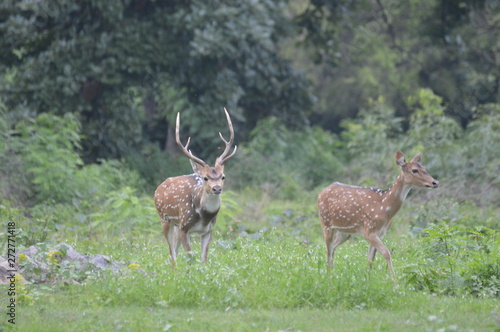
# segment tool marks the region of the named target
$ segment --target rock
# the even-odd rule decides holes
[[[10,264],[8,260],[0,256],[0,284],[7,284],[11,282],[10,279],[11,278],[13,273],[17,273],[17,270],[13,269],[10,265]]]
[[[79,253],[70,245],[65,243],[61,243],[48,250],[43,249],[37,246],[31,246],[24,250],[17,252],[16,259],[15,271],[22,272],[24,278],[30,282],[41,283],[63,281],[78,284],[88,276],[88,271],[94,272],[98,270],[110,270],[116,273],[128,271],[127,266],[111,260],[109,256],[98,254],[91,256]],[[0,256],[0,284],[9,283],[8,276],[12,273],[12,269],[8,260]],[[71,271],[71,280],[63,279],[60,274],[64,269]],[[22,265],[18,268],[19,259],[20,255],[24,255]],[[137,269],[140,272],[144,274],[143,270]]]

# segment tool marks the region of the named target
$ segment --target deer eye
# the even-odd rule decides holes
[[[204,181],[207,182],[208,182],[209,178],[208,180],[208,177],[204,177]]]
[[[415,174],[419,173],[418,169],[414,169],[411,171]]]
[[[223,174],[222,178],[223,182],[225,180],[225,176]]]

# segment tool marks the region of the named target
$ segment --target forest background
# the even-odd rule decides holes
[[[324,265],[324,244],[315,206],[318,192],[333,181],[387,188],[396,179],[395,151],[400,150],[409,158],[423,150],[423,164],[442,185],[434,191],[413,190],[393,232],[395,247],[410,243],[406,252],[407,265],[395,269],[411,291],[498,299],[500,200],[500,6],[497,1],[393,0],[225,1],[81,0],[23,1],[3,1],[0,5],[0,219],[5,224],[16,221],[18,250],[41,244],[48,248],[64,241],[89,254],[102,251],[116,260],[144,265],[149,258],[126,256],[146,243],[161,250],[153,260],[166,271],[169,259],[152,199],[155,188],[166,178],[192,172],[188,162],[176,148],[173,125],[176,114],[181,111],[181,132],[184,140],[191,135],[193,153],[212,164],[221,146],[219,131],[227,136],[223,107],[230,111],[239,151],[226,167],[226,187],[214,242],[220,250],[245,239],[279,244],[288,239],[312,247],[321,273]],[[40,285],[70,279],[84,283],[90,272],[60,265],[46,275],[34,274],[26,285],[25,308],[42,304],[50,292]],[[235,290],[220,288],[221,301],[209,304],[215,308],[260,307],[240,292],[243,285]],[[320,297],[325,302],[286,302],[279,306],[265,302],[269,308],[296,307],[329,308],[340,305]],[[207,303],[179,304],[166,294],[152,306],[194,307]],[[365,309],[383,300],[367,297],[340,306]],[[111,302],[102,298],[103,307],[126,301],[118,295]],[[463,257],[473,247],[479,256],[471,261]],[[6,249],[8,229],[4,228],[0,242]],[[485,321],[494,325],[499,306]],[[443,250],[443,238],[454,242]],[[69,270],[76,275],[60,277]],[[274,246],[271,251],[288,251]]]

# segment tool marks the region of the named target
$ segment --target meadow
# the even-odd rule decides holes
[[[390,278],[384,259],[379,254],[372,269],[368,268],[366,257],[368,245],[362,238],[353,238],[337,250],[334,268],[327,271],[325,249],[318,218],[307,199],[297,202],[283,201],[239,203],[234,192],[227,192],[226,211],[216,229],[207,264],[202,265],[199,259],[199,241],[194,242],[195,259],[190,261],[181,249],[176,270],[171,269],[166,241],[161,237],[159,221],[152,225],[150,234],[131,233],[111,234],[96,232],[90,238],[68,232],[63,236],[56,236],[57,243],[69,243],[78,251],[89,255],[102,253],[126,266],[120,272],[89,270],[81,271],[74,265],[53,264],[53,270],[44,282],[23,284],[22,288],[25,292],[19,297],[18,328],[23,331],[89,331],[106,330],[133,331],[137,330],[208,331],[490,331],[500,328],[498,261],[500,242],[497,234],[487,227],[465,226],[483,218],[493,227],[498,224],[494,211],[463,215],[467,207],[454,211],[458,218],[447,220],[448,224],[428,228],[425,234],[411,235],[411,220],[415,221],[415,211],[433,211],[432,203],[407,203],[384,242],[393,253],[393,262],[398,282],[396,287]],[[255,217],[255,221],[233,219],[232,210],[239,216]],[[262,209],[256,214],[251,214],[256,204]]]
[[[15,296],[8,295],[9,285],[0,285],[0,302],[3,309],[12,298],[16,303],[16,327],[21,331],[268,331],[495,331],[500,329],[500,238],[499,181],[500,113],[494,104],[464,129],[444,113],[441,99],[424,89],[419,95],[421,100],[405,131],[393,110],[376,101],[360,118],[344,123],[345,130],[338,136],[318,128],[291,130],[272,117],[262,121],[225,170],[227,181],[207,264],[201,265],[199,241],[194,241],[194,260],[180,250],[177,270],[171,269],[168,252],[152,197],[155,188],[168,176],[188,173],[186,158],[175,158],[153,149],[146,163],[140,158],[101,160],[97,163],[85,164],[80,153],[82,136],[78,119],[69,113],[62,117],[44,113],[35,118],[16,121],[6,112],[1,111],[0,124],[6,134],[0,145],[0,221],[4,226],[0,231],[0,244],[6,259],[9,235],[15,236],[17,252],[36,246],[40,249],[34,259],[17,255],[18,271]],[[398,149],[410,156],[424,150],[422,163],[440,183],[439,189],[413,189],[383,241],[391,252],[398,285],[393,285],[384,260],[379,254],[370,270],[367,261],[368,244],[363,239],[353,238],[337,249],[333,269],[326,269],[326,251],[316,207],[317,193],[331,182],[340,181],[357,185],[388,188],[399,172],[394,157]],[[88,256],[101,254],[122,266],[119,270],[102,269],[66,261],[67,245]],[[4,314],[0,329],[6,330],[14,327]]]

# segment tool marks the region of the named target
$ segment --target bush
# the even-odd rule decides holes
[[[302,192],[309,190],[326,180],[339,176],[345,171],[334,154],[336,141],[334,136],[318,128],[307,128],[301,131],[292,131],[286,128],[282,122],[273,116],[260,122],[252,132],[250,141],[245,146],[241,147],[237,162],[230,170],[232,177],[238,179],[238,188],[253,187],[275,187],[282,197],[292,199],[299,197]]]
[[[25,165],[25,170],[30,174],[30,181],[34,186],[34,191],[37,201],[53,200],[57,202],[69,203],[76,194],[74,183],[75,174],[83,162],[76,150],[80,148],[80,125],[74,114],[68,113],[62,118],[48,113],[39,114],[35,119],[25,119],[16,125],[16,131],[20,134],[22,143],[20,154]]]
[[[125,154],[124,159],[126,166],[137,173],[144,182],[141,189],[151,195],[157,187],[159,185],[167,178],[169,177],[192,173],[192,169],[187,158],[182,155],[171,155],[160,150],[158,146],[154,145],[146,145],[140,151],[134,150]]]
[[[452,226],[442,223],[434,225],[422,232],[420,237],[413,241],[412,247],[407,249],[410,256],[409,261],[414,262],[404,267],[404,278],[407,284],[419,289],[441,294],[456,295],[463,295],[467,294],[484,297],[500,297],[500,262],[497,257],[500,250],[500,238],[497,231],[484,227],[469,227],[458,225]]]
[[[13,129],[15,121],[12,116],[7,110],[1,99],[0,100],[0,188],[0,200],[6,199],[18,203],[25,201],[31,196],[31,192],[29,182],[24,169],[25,165],[19,152],[23,147],[23,143],[19,137],[17,131]]]
[[[343,145],[341,150],[335,152],[344,156],[345,166],[349,171],[346,178],[342,182],[350,183],[358,185],[371,186],[387,186],[395,180],[396,173],[389,170],[395,169],[395,160],[394,158],[396,151],[400,150],[404,153],[408,153],[406,147],[401,140],[402,128],[402,118],[396,117],[393,109],[384,104],[383,98],[376,100],[371,100],[368,107],[360,112],[359,117],[355,119],[343,121],[342,126],[344,130],[341,135]]]
[[[94,234],[98,234],[101,232],[109,236],[127,233],[131,236],[143,233],[158,233],[159,227],[154,227],[159,224],[159,220],[152,197],[146,196],[137,196],[133,188],[126,186],[119,189],[107,193],[107,200],[102,204],[97,212],[89,216],[90,222],[90,226]]]

